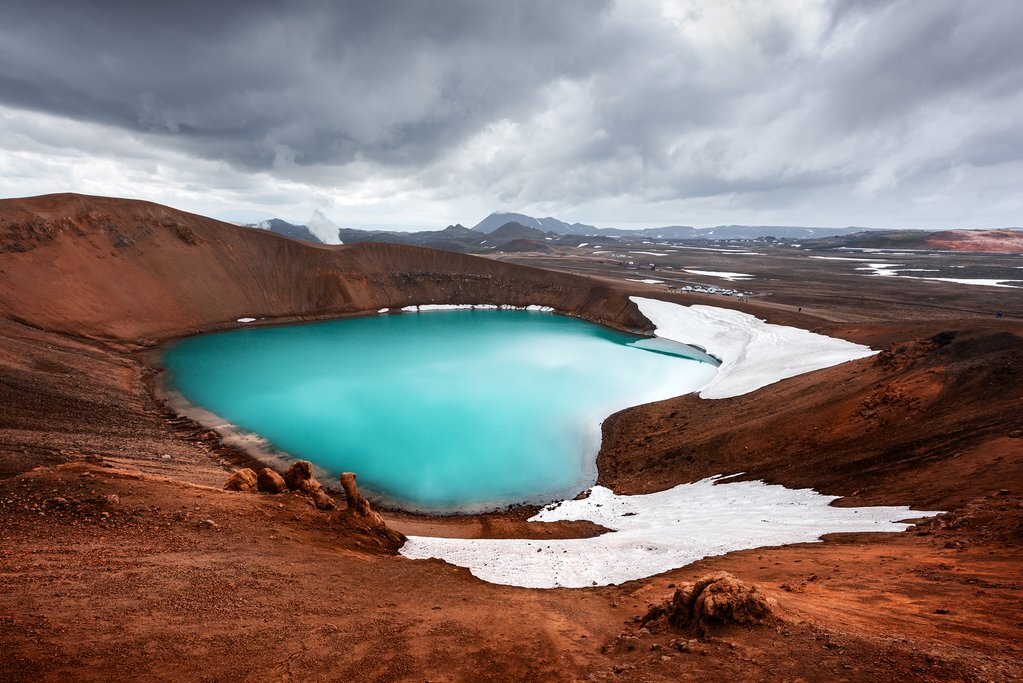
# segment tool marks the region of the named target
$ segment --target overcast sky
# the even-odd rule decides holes
[[[472,225],[496,209],[608,226],[752,224],[907,227],[983,227],[1023,225],[1023,3],[1018,0],[778,0],[574,0],[278,2],[247,0],[144,2],[135,0],[6,0],[0,10],[0,197],[70,191],[141,198],[220,217],[274,215],[298,222],[327,219],[350,227]]]

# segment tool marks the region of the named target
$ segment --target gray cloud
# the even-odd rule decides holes
[[[204,2],[147,3],[70,1],[19,5],[0,23],[0,97],[5,103],[156,134],[167,144],[253,168],[268,168],[276,162],[346,163],[358,155],[388,163],[422,163],[495,116],[503,116],[526,107],[536,87],[553,74],[574,77],[599,60],[601,3],[574,1],[553,3],[401,2],[304,2],[300,3]]]
[[[860,0],[808,0],[801,6],[745,0],[516,1],[264,2],[136,2],[56,0],[6,3],[0,31],[0,167],[21,180],[0,181],[0,193],[22,191],[37,173],[40,187],[82,176],[83,164],[107,180],[112,193],[155,188],[162,173],[169,181],[161,196],[201,209],[204,188],[216,208],[233,203],[364,220],[470,221],[491,208],[539,210],[590,222],[739,222],[935,224],[1019,223],[1023,202],[1011,188],[1023,161],[1023,40],[1023,6],[1014,0]]]

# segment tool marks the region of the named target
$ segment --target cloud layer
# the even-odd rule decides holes
[[[1015,180],[1023,169],[1023,42],[1023,8],[1015,0],[837,1],[790,2],[646,0],[479,3],[473,0],[361,2],[205,2],[151,3],[73,0],[12,4],[0,25],[0,196],[67,190],[138,196],[210,213],[248,208],[305,220],[317,209],[336,222],[434,225],[456,220],[472,223],[494,209],[522,210],[599,224],[729,223],[943,226],[1019,225],[1022,206]]]

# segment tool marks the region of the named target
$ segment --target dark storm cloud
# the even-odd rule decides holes
[[[1023,5],[1017,0],[807,0],[802,3],[749,0],[478,0],[290,3],[250,1],[162,3],[41,0],[5,3],[0,13],[0,173],[52,173],[57,149],[118,162],[121,176],[139,171],[153,188],[172,166],[194,197],[205,184],[237,204],[246,196],[327,195],[362,205],[414,200],[417,208],[481,206],[571,213],[573,219],[600,223],[602,216],[576,212],[597,202],[613,215],[668,216],[665,220],[698,222],[700,218],[667,213],[696,207],[802,212],[758,220],[842,224],[900,215],[906,222],[970,217],[977,206],[999,207],[988,219],[1011,223],[1022,202],[1012,189],[1023,166]],[[88,123],[130,133],[118,141]],[[736,222],[744,218],[724,216],[707,221]],[[68,160],[64,173],[81,175]]]
[[[575,77],[601,61],[604,2],[581,1],[484,3],[473,0],[434,2],[412,0],[381,2],[187,2],[162,3],[73,0],[68,2],[19,3],[4,9],[0,30],[0,100],[7,104],[158,134],[203,156],[221,157],[253,167],[269,167],[275,160],[300,163],[343,163],[358,155],[391,162],[423,162],[495,116],[513,114],[529,104],[535,89],[552,77]]]

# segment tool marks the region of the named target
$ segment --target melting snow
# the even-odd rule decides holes
[[[728,309],[703,305],[686,306],[642,297],[629,297],[656,327],[656,336],[699,347],[722,361],[717,375],[700,391],[700,397],[708,399],[727,398],[744,394],[786,378],[875,354],[869,347],[791,327],[772,324],[748,314]]]
[[[626,278],[627,280],[635,282],[639,282],[647,284],[661,284],[665,281],[654,279],[640,279]]]
[[[721,278],[730,281],[740,280],[752,278],[753,276],[749,274],[732,272],[711,271],[695,270],[683,269],[685,272],[693,274]]]
[[[898,276],[898,272],[891,269],[906,265],[899,263],[871,262],[865,267],[856,268],[856,270],[865,271],[872,271],[872,275],[877,276]]]
[[[1011,288],[1019,288],[1023,285],[1023,281],[1007,279],[991,279],[969,278],[949,278],[927,277],[913,277],[912,279],[946,282],[968,285],[972,285]],[[1014,282],[1020,284],[1009,284]]]
[[[410,537],[400,554],[413,559],[438,558],[469,569],[473,575],[493,583],[535,588],[582,587],[617,584],[658,574],[712,556],[746,549],[819,540],[824,534],[842,532],[898,532],[910,526],[898,521],[931,516],[938,513],[912,511],[907,507],[834,507],[829,504],[838,497],[821,495],[809,489],[794,490],[757,481],[721,483],[714,477],[651,494],[623,497],[602,486],[592,487],[589,497],[548,506],[529,521],[589,520],[613,531],[593,538],[549,540]]]

